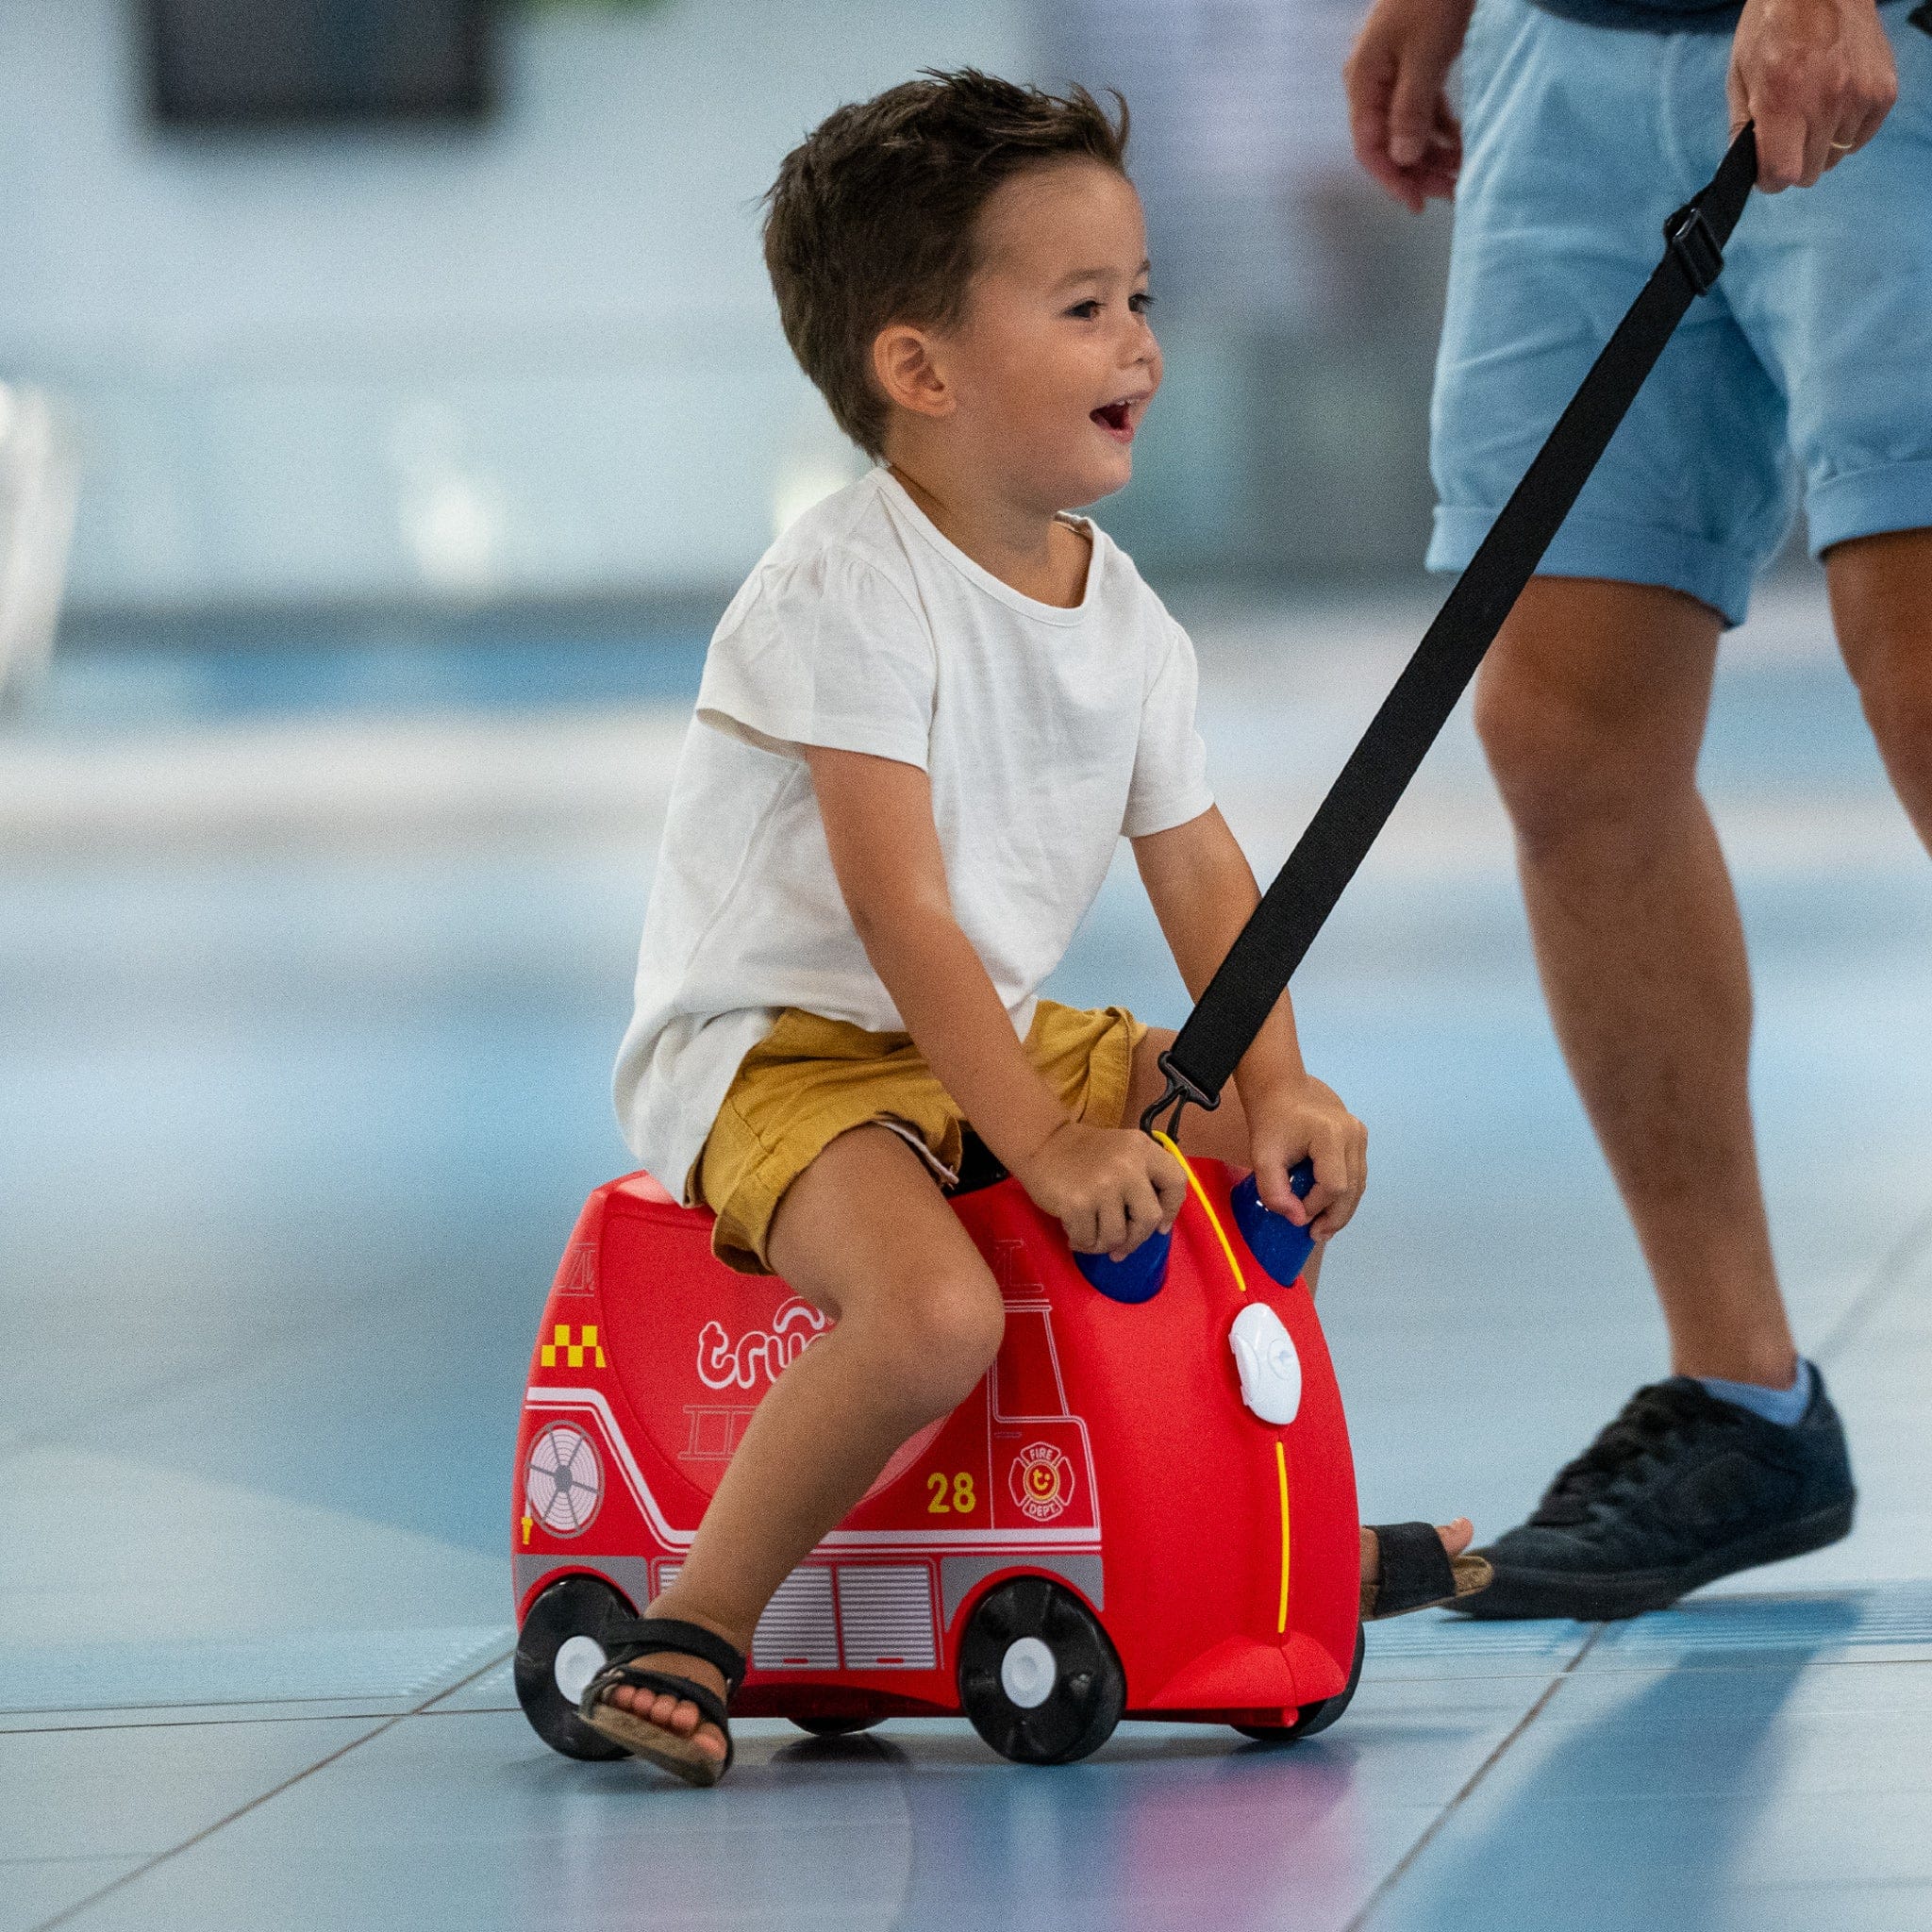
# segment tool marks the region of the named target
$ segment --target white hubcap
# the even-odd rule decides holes
[[[570,1637],[560,1647],[554,1659],[553,1672],[558,1690],[570,1705],[577,1706],[589,1682],[607,1661],[606,1652],[594,1639],[585,1635]]]
[[[1009,1702],[1022,1708],[1036,1708],[1052,1693],[1058,1675],[1056,1660],[1050,1648],[1036,1637],[1023,1637],[1008,1645],[1001,1664],[1001,1685]]]

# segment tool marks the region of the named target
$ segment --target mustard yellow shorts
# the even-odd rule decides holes
[[[710,1207],[717,1218],[711,1245],[719,1258],[740,1273],[770,1274],[765,1246],[772,1217],[788,1188],[834,1138],[874,1122],[897,1131],[923,1154],[942,1187],[954,1183],[963,1149],[964,1117],[905,1032],[879,1033],[789,1008],[763,1040],[745,1056],[685,1186],[687,1203]],[[1124,1124],[1136,1046],[1147,1029],[1123,1008],[1085,1010],[1041,1000],[1024,1044],[1027,1056],[1074,1118],[1109,1128]]]

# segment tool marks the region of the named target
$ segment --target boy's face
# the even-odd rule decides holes
[[[1148,266],[1141,204],[1131,183],[1103,164],[1074,158],[1029,169],[1001,184],[981,212],[976,238],[980,260],[959,325],[932,345],[957,404],[952,422],[968,462],[995,471],[1028,499],[1057,510],[1094,501],[1123,488],[1132,475],[1132,440],[1161,378],[1161,355],[1146,316]]]

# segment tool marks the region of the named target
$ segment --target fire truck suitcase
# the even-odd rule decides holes
[[[1245,1249],[1227,1207],[1233,1173],[1213,1161],[1192,1162],[1209,1206],[1191,1197],[1176,1221],[1165,1287],[1131,1306],[1097,1293],[1078,1273],[1061,1233],[1009,1178],[954,1201],[1002,1288],[1008,1323],[997,1362],[967,1403],[901,1449],[865,1499],[789,1578],[760,1622],[734,1714],[784,1716],[820,1733],[859,1728],[893,1715],[967,1715],[992,1748],[1024,1762],[1062,1762],[1098,1748],[1122,1715],[1228,1723],[1267,1738],[1305,1735],[1341,1714],[1359,1669],[1357,1518],[1346,1424],[1328,1356],[1307,1291],[1273,1282]],[[675,1570],[750,1416],[779,1373],[827,1324],[775,1277],[734,1274],[709,1255],[710,1214],[676,1206],[647,1174],[602,1187],[585,1207],[548,1302],[523,1408],[513,1527],[520,1700],[540,1736],[582,1758],[622,1755],[575,1715],[611,1621],[638,1613]]]

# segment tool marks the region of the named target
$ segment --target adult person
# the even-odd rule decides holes
[[[1487,1550],[1497,1578],[1474,1614],[1599,1618],[1659,1607],[1713,1577],[1833,1542],[1849,1529],[1855,1494],[1842,1429],[1816,1369],[1798,1356],[1774,1265],[1747,1096],[1750,983],[1735,894],[1694,775],[1721,630],[1742,620],[1752,580],[1782,541],[1801,479],[1811,544],[1824,558],[1837,638],[1894,786],[1922,838],[1932,843],[1932,6],[1829,0],[1375,0],[1344,70],[1357,155],[1371,175],[1411,208],[1454,195],[1455,239],[1433,411],[1434,569],[1463,567],[1660,250],[1660,220],[1708,178],[1734,130],[1756,122],[1759,188],[1732,241],[1720,286],[1688,316],[1490,655],[1476,691],[1476,724],[1512,820],[1536,955],[1557,1036],[1641,1241],[1671,1336],[1673,1377],[1642,1390],[1553,1484],[1535,1513]],[[1462,124],[1446,89],[1462,54]]]

